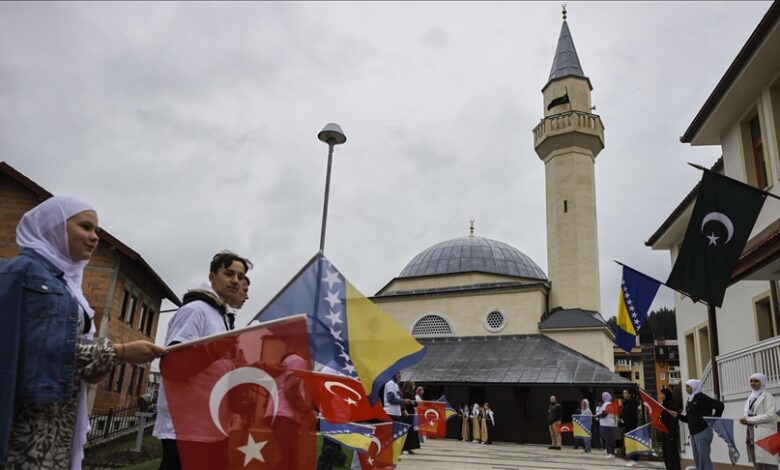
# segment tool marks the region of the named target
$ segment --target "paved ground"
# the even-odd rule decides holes
[[[606,459],[599,449],[590,454],[583,454],[581,450],[566,448],[560,451],[548,450],[545,446],[498,443],[487,445],[460,442],[455,440],[429,440],[423,448],[415,451],[415,455],[403,455],[397,470],[467,470],[471,469],[488,470],[513,470],[536,469],[554,470],[565,469],[590,470],[625,470],[627,461],[619,458]],[[642,461],[637,468],[648,469],[664,469],[663,462]]]

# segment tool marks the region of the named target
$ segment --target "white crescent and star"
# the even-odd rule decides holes
[[[731,220],[725,214],[718,212],[710,212],[702,219],[701,232],[704,233],[704,228],[707,223],[712,221],[717,222],[723,225],[727,233],[727,237],[723,245],[727,244],[732,239],[734,232],[734,226]],[[717,241],[720,237],[716,236],[714,232],[705,237],[709,239],[708,246],[717,245]]]
[[[377,448],[377,451],[375,455],[377,455],[381,452],[382,448],[381,442],[379,438],[376,436],[372,436],[371,439],[372,443],[376,444]]]
[[[265,462],[264,458],[261,452],[262,448],[266,445],[267,441],[255,442],[251,433],[248,433],[248,440],[246,445],[238,447],[237,449],[244,454],[244,468],[254,459],[256,459],[263,463]]]
[[[278,413],[279,399],[276,383],[272,377],[264,370],[256,367],[241,367],[228,372],[221,377],[215,384],[212,389],[209,399],[209,408],[211,417],[217,429],[226,436],[228,436],[222,426],[219,414],[220,405],[224,397],[229,391],[237,386],[244,384],[255,384],[264,388],[268,391],[273,404],[273,408],[272,423]]]
[[[345,397],[336,394],[333,390],[334,387],[344,389],[354,394],[355,398],[359,401],[363,396],[357,391],[347,385],[340,382],[334,381],[328,381],[324,383],[324,385],[328,392],[335,396],[341,398],[348,404],[356,407],[358,402],[350,397],[343,398]]]

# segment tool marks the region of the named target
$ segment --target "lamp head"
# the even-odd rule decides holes
[[[330,144],[331,142],[335,145],[343,144],[347,140],[345,135],[341,128],[338,124],[334,123],[329,123],[318,133],[318,139],[323,142]]]

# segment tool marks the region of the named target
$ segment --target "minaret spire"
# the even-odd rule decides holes
[[[582,69],[567,22],[567,16],[566,5],[564,4],[562,10],[563,21],[556,51],[553,63],[548,81],[572,75],[577,76],[586,77]]]

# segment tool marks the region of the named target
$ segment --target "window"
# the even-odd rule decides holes
[[[754,298],[754,308],[756,320],[757,339],[760,341],[771,338],[777,335],[776,326],[774,323],[771,301],[768,294],[758,299]]]
[[[660,375],[660,379],[662,380],[666,380],[666,372],[661,372]]]
[[[494,309],[485,315],[483,322],[484,325],[487,330],[493,332],[498,332],[502,330],[506,325],[506,320],[504,315],[501,311]]]
[[[426,315],[416,322],[412,330],[412,335],[416,337],[429,337],[452,336],[453,334],[450,326],[446,319],[438,315],[433,314],[429,315]]]
[[[635,380],[639,380],[640,378],[640,374],[638,371],[634,373],[634,376]]]
[[[130,379],[128,386],[128,395],[133,393],[134,388],[136,384],[136,379],[138,368],[138,366],[134,365],[132,367]]]
[[[137,296],[133,294],[130,295],[130,300],[128,304],[128,312],[126,315],[127,320],[130,325],[133,325],[134,318],[137,300]]]
[[[119,371],[115,384],[114,392],[121,392],[122,390],[122,386],[124,381],[125,369],[126,364],[122,363],[119,367]]]
[[[106,390],[110,392],[111,392],[114,384],[114,378],[116,371],[117,365],[113,366],[108,377],[107,381]]]
[[[688,375],[691,378],[699,378],[699,373],[696,360],[697,354],[695,347],[695,341],[693,332],[686,334],[685,339],[686,357],[687,361]]]
[[[708,326],[704,326],[698,329],[699,364],[702,364],[702,369],[704,369],[706,365],[711,359],[711,352],[708,331]]]
[[[119,314],[119,320],[124,320],[126,317],[127,306],[128,306],[130,295],[129,291],[126,288],[123,292],[122,302]]]
[[[141,395],[141,392],[142,388],[145,369],[145,367],[139,365],[138,370],[137,384],[136,386],[135,395]]]
[[[155,313],[150,308],[147,313],[147,316],[145,328],[145,332],[146,336],[151,336]]]
[[[747,183],[759,188],[765,188],[769,185],[765,151],[764,138],[761,127],[760,117],[761,113],[755,110],[751,117],[742,123],[743,143],[743,149],[745,174]]]

